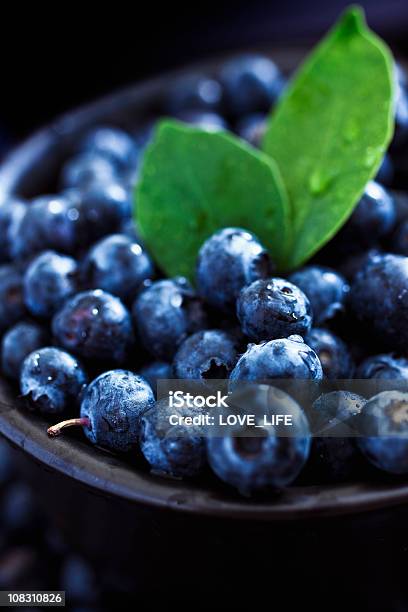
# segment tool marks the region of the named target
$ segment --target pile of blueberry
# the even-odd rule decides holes
[[[18,381],[27,406],[55,421],[74,416],[49,432],[56,434],[66,425],[79,424],[91,443],[118,453],[142,453],[154,472],[175,477],[195,477],[209,467],[221,479],[245,494],[287,486],[311,465],[325,479],[350,478],[363,456],[379,469],[392,473],[408,473],[408,395],[397,388],[366,399],[342,389],[317,398],[308,417],[295,399],[291,399],[298,436],[290,438],[277,437],[273,428],[259,438],[227,436],[205,441],[195,429],[161,437],[157,423],[170,412],[166,401],[154,399],[158,379],[229,379],[232,387],[239,381],[270,381],[274,379],[408,379],[408,199],[403,190],[408,187],[408,98],[404,73],[397,69],[398,97],[396,108],[396,135],[375,182],[370,182],[349,221],[329,245],[306,266],[281,279],[274,271],[274,263],[258,239],[243,228],[223,228],[203,243],[197,259],[195,288],[184,278],[165,278],[149,256],[132,218],[132,194],[143,152],[152,132],[151,124],[132,136],[113,127],[96,127],[79,140],[74,156],[62,167],[60,194],[38,197],[29,203],[11,196],[0,205],[0,304],[1,368],[4,376]],[[215,77],[192,75],[178,80],[163,99],[163,113],[210,130],[232,129],[256,147],[261,140],[267,111],[276,102],[285,85],[284,77],[269,58],[249,55],[229,60]],[[331,429],[332,436],[312,439],[310,431],[317,421],[321,430]],[[355,438],[344,433],[351,429],[361,433]]]

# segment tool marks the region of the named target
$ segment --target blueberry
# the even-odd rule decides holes
[[[89,419],[89,425],[84,427],[84,431],[87,437],[92,443],[117,452],[128,452],[137,448],[141,418],[145,411],[154,405],[154,394],[149,384],[141,377],[129,371],[123,370],[111,370],[100,375],[87,387],[82,400],[80,413],[82,419]]]
[[[337,268],[337,273],[342,275],[348,282],[352,282],[357,274],[373,257],[378,256],[382,252],[378,249],[370,249],[370,250],[357,253],[352,253],[350,256],[342,258],[341,262]],[[346,293],[348,293],[351,287],[347,287]],[[347,306],[348,300],[345,300]]]
[[[408,219],[401,222],[397,227],[392,239],[390,247],[392,251],[396,253],[401,255],[408,256]]]
[[[118,176],[115,166],[109,158],[87,151],[67,161],[62,170],[61,179],[62,186],[66,188],[71,188],[88,189],[97,185],[105,185],[118,182]]]
[[[396,229],[403,222],[408,219],[408,193],[404,191],[398,191],[392,190],[392,196],[394,200],[395,204],[396,214]]]
[[[176,414],[178,409],[170,408],[168,398],[158,401],[155,406],[144,414],[142,418],[140,441],[141,451],[155,473],[173,477],[193,477],[200,473],[204,468],[206,461],[205,444],[197,429],[192,426],[175,425],[169,426],[169,417]],[[188,409],[184,409],[182,414],[185,415]]]
[[[85,192],[74,189],[66,189],[61,196],[45,196],[38,198],[30,205],[21,225],[21,229],[18,241],[17,255],[23,257],[48,248],[71,254],[83,249],[108,234],[121,230],[123,224],[131,219],[132,203],[132,196],[125,187],[117,183],[97,184]]]
[[[68,353],[58,348],[45,347],[31,353],[25,358],[21,370],[20,381],[21,395],[27,399],[28,405],[42,413],[49,414],[59,414],[63,413],[74,404],[78,403],[87,381],[86,374],[76,359]]]
[[[173,357],[182,341],[189,335],[206,327],[207,321],[206,315],[200,300],[195,293],[188,281],[182,277],[173,278],[155,282],[139,294],[134,303],[132,311],[136,326],[141,340],[145,348],[156,358],[170,361]]]
[[[173,377],[173,369],[172,364],[166,362],[160,361],[155,361],[146,365],[140,369],[140,374],[150,385],[156,396],[157,392],[157,385],[160,380],[171,380]]]
[[[405,69],[397,62],[395,62],[394,67],[394,74],[396,82],[397,88],[398,86],[403,87],[407,87],[408,83],[408,78]]]
[[[310,448],[310,432],[307,419],[302,409],[296,401],[285,393],[272,387],[258,385],[252,388],[252,397],[246,399],[251,413],[256,414],[257,430],[258,435],[245,436],[247,430],[237,427],[224,437],[208,437],[207,442],[207,457],[211,468],[220,479],[239,490],[244,495],[249,495],[266,490],[283,488],[295,480],[306,463]],[[291,414],[293,424],[289,435],[283,431],[281,426],[262,427],[263,414],[270,416],[278,414]],[[257,409],[258,403],[263,409]],[[267,404],[267,409],[263,408],[263,404]]]
[[[375,246],[379,240],[387,236],[392,230],[394,226],[396,218],[396,213],[394,200],[388,192],[378,183],[371,181],[367,186],[364,194],[354,210],[350,218],[331,243],[329,248],[337,250],[341,254],[343,253],[356,252]]]
[[[323,372],[319,359],[314,351],[304,343],[301,337],[296,335],[283,339],[277,339],[257,345],[249,345],[247,350],[240,358],[230,376],[232,389],[236,381],[259,381],[273,379],[283,379],[287,378],[319,380],[323,378]]]
[[[146,121],[140,126],[139,125],[137,129],[133,135],[135,141],[140,151],[144,151],[151,142],[158,123],[157,117]]]
[[[257,342],[295,335],[305,335],[310,329],[312,322],[311,310],[309,301],[303,292],[297,287],[285,279],[276,278],[258,280],[242,290],[237,301],[237,314],[244,332],[248,337]]]
[[[177,119],[183,122],[204,130],[211,132],[226,131],[228,128],[226,121],[218,114],[211,112],[205,112],[194,110],[187,110],[179,113],[176,116]]]
[[[164,112],[174,115],[182,111],[189,110],[194,110],[212,112],[216,112],[220,110],[222,99],[222,89],[220,83],[214,79],[202,74],[194,74],[180,77],[174,80],[167,91]]]
[[[2,265],[0,268],[0,335],[8,328],[20,320],[25,315],[25,309],[23,297],[23,278],[21,273],[17,267],[9,265]]]
[[[349,290],[349,286],[344,277],[335,271],[329,268],[316,265],[309,265],[293,273],[289,278],[290,281],[302,290],[309,299],[312,309],[314,322],[318,325],[327,321],[344,310],[345,303]]]
[[[100,288],[120,297],[124,301],[134,298],[143,281],[152,277],[154,273],[154,267],[149,257],[140,245],[124,235],[114,234],[103,239],[92,247],[84,262],[82,270],[84,283],[91,288]]]
[[[14,257],[14,246],[19,230],[22,219],[26,211],[26,204],[22,201],[16,198],[8,199],[0,205],[0,262],[8,261]]]
[[[139,230],[138,225],[134,219],[128,218],[123,221],[119,229],[119,233],[124,235],[131,239],[132,241],[137,243],[144,247],[144,243],[142,238],[141,238]]]
[[[368,329],[372,330],[383,343],[388,345],[394,350],[406,351],[408,336],[408,258],[397,255],[386,254],[372,257],[357,275],[352,286],[350,294],[350,303],[352,311],[359,321],[366,325]]]
[[[44,196],[34,199],[26,208],[26,213],[21,220],[13,251],[13,255],[20,258],[29,257],[47,249],[54,249],[58,251],[73,254],[81,244],[83,235],[86,230],[83,226],[83,222],[79,207],[79,198],[70,193],[66,195],[56,195]]]
[[[375,180],[382,185],[388,187],[392,186],[394,177],[394,167],[393,162],[389,154],[385,154],[382,162],[377,174]]]
[[[309,466],[321,480],[330,482],[337,481],[343,481],[355,473],[359,466],[359,456],[357,447],[355,442],[357,433],[356,419],[361,412],[366,402],[365,398],[357,394],[346,391],[335,391],[321,395],[314,403],[312,411],[313,428],[315,433],[312,443],[311,457]]]
[[[118,363],[123,362],[133,342],[133,332],[130,314],[120,300],[108,293],[101,290],[81,292],[67,301],[63,307],[53,318],[52,329],[57,342],[66,349],[71,351],[85,358]]]
[[[116,168],[120,172],[130,168],[137,164],[138,150],[134,141],[127,133],[120,129],[106,126],[102,127],[98,127],[89,132],[82,140],[80,144],[80,150],[91,153],[97,157],[101,156],[107,158]]]
[[[283,79],[276,65],[268,58],[260,55],[246,54],[231,59],[223,64],[220,74],[220,82],[224,89],[226,105],[229,112],[236,117],[256,112],[267,112],[276,101],[283,90]]]
[[[5,334],[2,339],[1,348],[1,367],[4,374],[9,377],[17,379],[20,377],[20,373],[23,361],[32,352],[46,345],[49,339],[46,330],[37,324],[25,322],[21,322],[10,328]]]
[[[408,394],[397,391],[385,391],[373,397],[366,403],[359,418],[359,430],[360,436],[357,440],[359,447],[369,461],[381,470],[394,474],[408,474],[408,422],[407,418],[408,408]]]
[[[46,251],[33,260],[27,269],[24,278],[24,299],[28,310],[35,316],[46,318],[52,316],[64,303],[68,298],[77,292],[78,288],[78,268],[75,260],[70,257],[61,255],[52,251]]]
[[[356,418],[361,412],[366,402],[365,398],[358,394],[348,391],[341,390],[339,391],[333,391],[322,395],[313,403],[312,418],[313,428],[315,432],[324,430],[330,425],[338,423],[347,424],[351,431],[357,431]]]
[[[196,275],[198,290],[201,295],[211,306],[228,312],[235,310],[236,300],[242,288],[256,280],[268,277],[272,270],[272,265],[266,251],[253,234],[238,228],[225,228],[214,233],[201,247],[198,257]]]
[[[393,140],[391,144],[391,151],[400,153],[403,148],[408,143],[408,95],[406,86],[398,77],[395,92],[395,127]]]
[[[356,378],[363,379],[396,380],[408,380],[408,359],[402,357],[398,357],[392,354],[381,354],[379,355],[371,356],[361,363],[356,374]]]
[[[236,125],[236,131],[239,136],[253,146],[257,148],[260,148],[267,126],[266,115],[261,113],[254,113],[243,117]]]
[[[123,222],[131,217],[132,209],[131,195],[122,185],[115,183],[103,186],[99,185],[87,191],[82,195],[81,204],[81,214],[83,218],[88,236],[88,244],[89,244],[109,234],[119,231]]]
[[[182,343],[177,352],[174,359],[174,372],[177,378],[182,379],[204,380],[207,379],[221,379],[228,378],[230,373],[238,360],[238,354],[235,339],[226,332],[219,330],[207,330],[197,332],[188,338]]]
[[[329,379],[343,379],[350,378],[353,372],[353,365],[350,354],[345,343],[337,336],[328,330],[321,328],[312,328],[305,338],[305,342],[318,356],[322,366],[324,376]]]

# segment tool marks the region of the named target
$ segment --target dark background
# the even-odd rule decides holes
[[[21,2],[13,4],[14,14],[3,15],[0,39],[0,152],[62,112],[121,86],[204,57],[252,46],[312,45],[331,25],[348,2],[340,0],[222,1],[216,2],[186,2],[100,5],[96,8],[64,2],[47,6],[42,13],[38,6],[31,9]],[[100,590],[104,590],[92,570],[47,522],[42,513],[34,509],[31,494],[24,483],[12,481],[13,473],[2,484],[0,472],[0,588],[66,588],[70,599],[93,610],[99,609]],[[368,539],[364,540],[359,530],[338,534],[337,544],[332,541],[336,531],[327,538],[327,546],[316,551],[314,531],[305,534],[305,538],[311,549],[308,567],[295,566],[299,575],[305,574],[303,586],[309,581],[311,589],[333,610],[338,596],[337,581],[344,587],[352,609],[406,611],[406,523],[395,521],[395,537],[385,537],[377,524],[367,525]],[[408,0],[367,0],[359,3],[365,7],[369,24],[390,44],[397,55],[408,56]],[[331,568],[332,556],[345,570],[338,574]],[[347,551],[348,537],[354,539],[354,549]],[[325,569],[323,576],[316,575],[316,567]],[[0,467],[5,464],[0,445]],[[15,508],[26,508],[22,515]]]
[[[13,5],[14,15],[3,17],[0,41],[2,62],[1,71],[0,125],[8,131],[10,138],[19,138],[63,111],[126,84],[202,57],[254,45],[299,44],[312,43],[323,34],[349,2],[342,0],[241,0],[220,2],[121,3],[100,4],[92,9],[89,5],[64,2],[48,5],[44,12],[37,6],[31,11],[21,1]],[[391,44],[401,54],[408,48],[408,0],[366,0],[359,3],[365,7],[370,25]]]

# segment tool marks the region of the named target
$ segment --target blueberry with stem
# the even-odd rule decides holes
[[[116,452],[129,452],[138,447],[138,441],[140,430],[141,417],[155,402],[154,394],[149,384],[141,377],[127,370],[112,370],[99,375],[87,388],[82,399],[80,411],[80,417],[66,420],[49,428],[46,432],[52,437],[58,436],[63,429],[74,426],[82,426],[85,435],[92,443]]]

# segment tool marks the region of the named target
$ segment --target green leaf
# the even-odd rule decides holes
[[[263,145],[264,151],[276,160],[290,198],[291,210],[292,244],[288,251],[287,267],[292,268],[301,264],[329,240],[346,221],[361,196],[368,181],[375,176],[393,132],[393,63],[391,54],[385,44],[367,28],[362,10],[353,7],[344,14],[334,28],[310,55],[295,77],[269,121]]]
[[[183,275],[193,280],[197,254],[203,242],[216,230],[228,226],[242,227],[255,233],[268,249],[278,265],[283,258],[283,246],[288,243],[288,206],[286,193],[275,163],[264,154],[253,149],[235,137],[223,132],[212,133],[187,126],[178,122],[167,120],[159,125],[152,143],[146,152],[136,195],[137,205],[137,221],[142,237],[159,265],[168,275]]]

